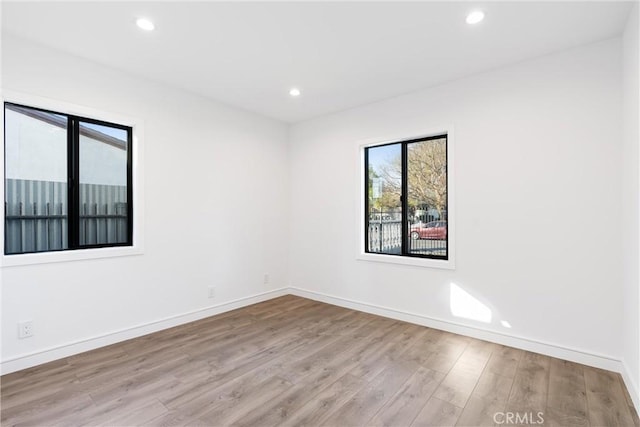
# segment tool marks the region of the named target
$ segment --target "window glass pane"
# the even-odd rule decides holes
[[[401,185],[402,181],[401,152],[401,143],[382,146],[372,147],[366,149],[368,164],[368,195],[367,230],[366,245],[369,252],[392,254],[402,254],[402,224]]]
[[[438,139],[420,141],[407,144],[407,186],[408,196],[407,217],[409,224],[409,253],[430,256],[447,256],[447,172],[446,137]]]
[[[122,243],[127,243],[129,233],[128,226],[127,187],[127,164],[129,145],[128,130],[80,121],[79,126],[79,218],[79,242],[80,246]]]
[[[11,104],[5,104],[5,254],[13,254],[68,249],[67,187],[67,116],[50,113]]]

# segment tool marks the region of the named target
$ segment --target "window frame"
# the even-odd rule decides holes
[[[449,125],[393,137],[381,138],[375,138],[357,141],[358,159],[358,192],[360,196],[358,200],[358,242],[356,256],[356,260],[397,264],[432,268],[455,269],[455,226],[454,149],[454,131],[453,126]],[[367,190],[368,174],[368,165],[366,161],[366,149],[374,147],[401,143],[403,163],[403,194],[407,194],[406,163],[406,145],[412,142],[441,138],[446,135],[447,143],[446,147],[447,165],[447,258],[439,257],[431,257],[418,254],[411,254],[406,252],[406,246],[409,238],[404,235],[409,231],[406,222],[406,206],[409,202],[403,199],[402,204],[402,234],[403,241],[402,254],[387,254],[368,251],[367,245],[368,219],[368,194]]]
[[[74,209],[73,215],[69,215],[69,224],[74,226],[72,231],[69,232],[70,237],[75,233],[79,234],[73,237],[78,246],[68,249],[72,250],[123,246],[126,247],[132,246],[133,242],[133,214],[134,210],[132,177],[133,129],[133,127],[84,117],[68,115],[70,124],[73,124],[72,137],[77,138],[72,144],[68,144],[68,149],[72,145],[73,153],[68,153],[69,159],[73,158],[74,163],[72,168],[68,168],[69,171],[74,170],[74,178],[68,177],[76,182],[72,185],[68,186],[74,190],[69,197],[69,207]],[[128,146],[127,155],[127,236],[126,242],[107,244],[81,244],[79,235],[80,227],[80,140],[79,129],[80,123],[86,123],[111,127],[129,131],[127,141]]]
[[[127,154],[127,196],[128,226],[128,241],[123,243],[86,245],[60,250],[11,254],[5,254],[5,213],[3,208],[3,218],[0,236],[3,247],[0,263],[3,267],[104,258],[139,255],[144,253],[144,232],[143,221],[144,215],[143,154],[144,124],[141,119],[70,103],[19,92],[3,90],[1,98],[2,104],[0,123],[3,140],[3,148],[0,152],[4,179],[6,174],[4,137],[5,131],[4,103],[8,103],[52,113],[75,117],[83,122],[122,128],[131,128],[130,139],[130,149]],[[4,200],[5,183],[0,188],[0,194]],[[68,212],[70,226],[72,212]],[[72,153],[67,152],[68,159]]]

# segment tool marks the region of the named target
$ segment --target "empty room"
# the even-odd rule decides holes
[[[3,198],[0,318],[0,421],[3,426],[633,426],[640,427],[640,137],[639,3],[635,1],[370,2],[60,1],[1,1],[1,64]]]

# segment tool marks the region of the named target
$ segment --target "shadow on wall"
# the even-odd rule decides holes
[[[488,306],[459,286],[453,283],[450,283],[450,310],[452,315],[456,317],[475,321],[488,324],[492,323],[493,317],[492,311]],[[512,328],[507,320],[501,320],[500,322],[503,327],[508,328]]]

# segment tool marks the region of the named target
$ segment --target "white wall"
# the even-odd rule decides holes
[[[548,56],[407,95],[294,125],[290,132],[291,212],[290,283],[308,294],[362,307],[380,306],[392,309],[386,313],[412,313],[434,325],[461,324],[495,332],[487,337],[495,339],[507,334],[525,339],[509,342],[563,355],[563,348],[577,350],[564,356],[605,367],[610,359],[620,360],[622,308],[621,213],[621,40],[615,39]],[[452,271],[355,260],[358,243],[358,172],[356,143],[362,140],[409,135],[451,124],[455,125],[456,270]],[[492,321],[488,324],[452,316],[450,306],[451,284],[457,285],[492,311]],[[510,323],[511,329],[501,326],[502,319]],[[540,342],[552,345],[535,347]]]
[[[2,268],[2,359],[4,372],[21,367],[22,356],[177,316],[278,288],[286,284],[287,266],[287,205],[288,201],[286,128],[283,124],[221,105],[196,96],[144,80],[13,37],[4,36],[2,42],[2,88],[55,99],[121,115],[143,119],[145,130],[145,253],[138,256]],[[17,340],[17,321],[34,320],[35,337]],[[216,286],[216,299],[207,299],[207,287],[210,283]],[[88,346],[108,342],[108,338],[89,342]],[[263,284],[263,274],[269,272],[270,284]],[[65,353],[53,351],[45,354],[43,358]],[[40,360],[36,357],[23,359],[25,364]]]
[[[637,407],[640,407],[640,318],[638,313],[640,309],[640,253],[639,249],[640,231],[640,177],[639,173],[640,161],[640,142],[639,105],[640,89],[639,80],[640,76],[639,59],[639,20],[640,8],[636,5],[629,18],[623,38],[623,175],[623,258],[624,262],[623,279],[624,314],[622,331],[623,345],[622,353],[627,372],[625,380]]]

